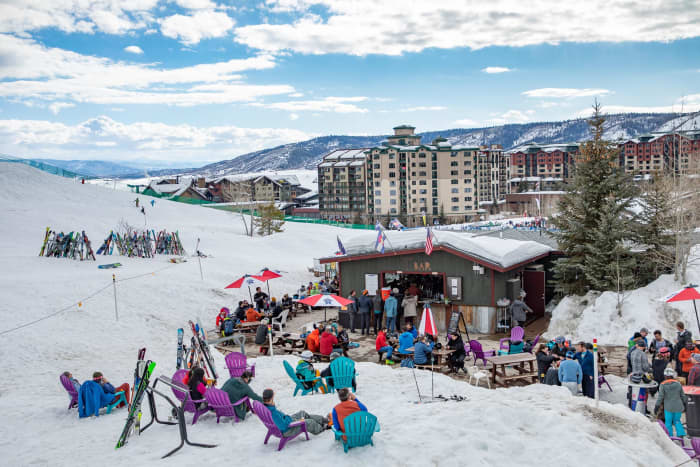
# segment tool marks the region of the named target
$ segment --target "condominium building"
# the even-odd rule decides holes
[[[647,175],[655,173],[669,173],[674,171],[678,173],[687,173],[688,169],[692,167],[696,169],[700,158],[700,130],[675,133],[658,133],[641,136],[637,138],[628,140],[619,144],[620,151],[619,162],[626,172],[636,175]]]
[[[505,196],[510,192],[510,158],[503,154],[503,150],[501,145],[494,144],[490,146],[480,146],[478,154],[478,186],[479,208],[489,212],[494,213],[500,210],[500,206],[506,202]]]
[[[320,216],[325,219],[356,223],[369,223],[367,208],[367,179],[366,154],[367,148],[335,150],[324,156],[318,167],[318,195]]]
[[[573,176],[572,168],[575,161],[575,157],[579,152],[579,143],[550,144],[542,145],[535,142],[509,150],[506,153],[510,160],[510,189],[511,193],[521,192],[535,189],[544,190],[553,190],[559,187]]]

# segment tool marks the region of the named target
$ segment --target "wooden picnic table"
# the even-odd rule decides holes
[[[241,322],[237,328],[238,331],[242,333],[249,332],[255,332],[260,324],[262,324],[261,321],[256,321],[252,322]]]
[[[305,346],[305,339],[301,338],[298,334],[291,334],[286,336],[282,335],[276,335],[273,339],[273,346],[286,353],[291,353],[304,350]],[[269,350],[269,340],[266,340],[266,342],[260,346],[261,351],[266,355]]]
[[[513,381],[519,379],[531,379],[533,384],[537,381],[538,375],[535,367],[536,357],[532,354],[526,352],[517,354],[488,357],[488,362],[492,365],[491,372],[491,380],[494,385],[499,384],[506,387]],[[514,375],[507,375],[506,370],[507,365],[512,367],[518,372]],[[528,368],[524,368],[527,362]],[[500,379],[500,381],[497,380],[497,375]]]

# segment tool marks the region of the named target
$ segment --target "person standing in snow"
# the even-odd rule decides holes
[[[555,346],[552,348],[551,353],[556,356],[563,360],[566,358],[566,354],[568,350],[565,345],[565,339],[562,335],[555,338]]]
[[[371,311],[372,313],[373,305],[372,299],[369,296],[367,290],[364,290],[358,302],[358,313],[360,320],[360,327],[362,335],[369,334],[369,318]]]
[[[680,362],[679,357],[680,352],[685,348],[688,341],[692,342],[692,335],[689,331],[684,328],[684,323],[680,321],[676,323],[677,334],[676,345],[674,348],[674,358],[676,361],[676,372],[680,374],[682,371],[682,362]]]
[[[263,391],[263,404],[267,407],[271,414],[273,421],[284,437],[292,437],[297,435],[302,430],[301,426],[295,426],[290,428],[291,424],[296,421],[304,421],[308,432],[314,435],[318,435],[329,427],[329,422],[327,418],[322,416],[309,414],[304,411],[300,411],[290,416],[287,415],[277,409],[274,402],[274,391],[268,388]]]
[[[595,383],[594,382],[594,365],[593,354],[588,350],[585,342],[582,341],[577,344],[577,351],[575,355],[575,358],[581,366],[583,374],[582,379],[582,391],[583,395],[590,398],[594,398]]]
[[[652,361],[652,371],[653,377],[659,386],[665,380],[664,373],[665,369],[669,366],[671,352],[668,347],[661,347],[655,354]],[[654,395],[658,390],[658,385],[657,388],[652,388],[650,392]]]
[[[674,379],[675,374],[672,368],[667,368],[664,373],[665,379],[659,389],[658,395],[654,411],[658,411],[663,403],[664,410],[665,424],[670,436],[673,436],[673,428],[675,427],[677,436],[682,437],[687,436],[681,421],[682,413],[686,410],[687,404],[687,397],[684,392],[681,383]]]
[[[511,313],[511,327],[522,326],[525,322],[527,318],[525,314],[530,313],[534,311],[523,301],[524,295],[519,298],[515,299],[511,305],[510,309]]]
[[[404,322],[413,324],[415,319],[417,315],[417,308],[418,296],[414,295],[406,294],[402,302],[402,305],[404,313]]]
[[[686,385],[691,386],[700,386],[700,353],[696,353],[692,355],[694,363],[689,372],[687,379]]]
[[[384,309],[386,316],[387,322],[386,326],[392,334],[396,329],[397,300],[393,291],[390,295],[386,300],[384,305]]]
[[[650,372],[651,368],[645,351],[646,347],[644,340],[638,339],[635,347],[630,354],[631,373],[636,374],[641,374]]]
[[[693,341],[690,340],[685,342],[685,347],[679,351],[678,357],[678,361],[681,365],[681,373],[678,375],[687,378],[690,370],[694,363],[692,356],[693,354],[698,353],[698,351]]]
[[[383,310],[383,302],[380,290],[377,290],[375,295],[373,299],[373,304],[374,332],[376,337],[378,335],[378,331],[382,328]]]
[[[562,361],[560,364],[558,372],[558,376],[562,386],[566,387],[575,397],[578,392],[578,385],[581,384],[583,377],[583,372],[579,362],[573,359],[575,355],[573,351],[568,351],[566,355],[566,360]]]

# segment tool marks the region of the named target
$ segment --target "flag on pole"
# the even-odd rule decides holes
[[[432,233],[430,228],[429,227],[425,230],[427,230],[427,236],[425,244],[425,252],[426,256],[431,254],[433,250]]]
[[[423,213],[422,218],[424,226],[427,226],[427,221],[425,213],[424,215]]]
[[[384,233],[381,229],[380,231],[379,229],[377,239],[375,245],[375,250],[383,254],[385,252],[384,243],[386,237]]]
[[[344,255],[346,255],[346,251],[338,235],[337,237],[337,242],[339,250],[339,252],[343,254]]]
[[[390,223],[390,227],[395,230],[402,230],[406,227],[396,218],[393,218]]]

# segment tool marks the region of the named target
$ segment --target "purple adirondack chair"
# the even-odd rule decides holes
[[[499,341],[499,350],[503,350],[508,351],[509,349],[510,342],[522,342],[525,333],[523,327],[517,326],[511,329],[511,334],[509,338],[501,338]]]
[[[689,447],[684,445],[683,438],[679,437],[671,436],[665,424],[662,420],[657,420],[658,423],[662,428],[666,434],[670,439],[678,444],[686,453],[692,459],[696,459],[700,454],[700,440],[696,438],[692,438],[692,446]]]
[[[227,367],[230,373],[230,378],[239,377],[247,370],[251,371],[252,375],[255,376],[255,365],[249,366],[247,364],[247,359],[245,355],[241,353],[237,352],[232,352],[227,354],[225,358],[226,367]]]
[[[228,394],[223,390],[212,387],[208,389],[205,394],[205,399],[208,403],[208,407],[216,413],[217,419],[217,423],[219,423],[221,417],[233,417],[236,423],[240,420],[235,411],[235,406],[243,404],[247,405],[250,409],[249,397],[244,397],[235,403],[231,403]]]
[[[71,398],[69,403],[68,410],[74,407],[78,407],[78,393],[75,388],[73,384],[67,376],[61,374],[60,379],[63,386],[68,393]]]
[[[464,345],[465,355],[465,359],[470,357],[471,348],[469,343],[465,343]]]
[[[306,427],[305,421],[297,421],[289,425],[289,429],[296,426],[302,427],[301,431],[293,436],[289,437],[284,436],[272,419],[272,416],[269,410],[261,403],[257,401],[253,401],[253,411],[259,418],[264,425],[268,428],[268,432],[263,444],[267,444],[270,437],[273,436],[280,438],[278,449],[278,451],[282,450],[286,443],[302,433],[306,434],[306,439],[309,440],[309,436]]]
[[[481,359],[485,367],[487,363],[487,357],[495,356],[495,351],[492,350],[488,351],[484,351],[479,341],[473,340],[469,342],[470,348],[474,355],[474,361],[475,365],[480,358]]]
[[[188,374],[188,370],[184,369],[180,369],[174,373],[172,379],[173,383],[180,385],[183,388],[182,391],[172,388],[172,392],[178,400],[182,401],[186,400],[184,407],[184,412],[189,412],[194,414],[192,423],[193,425],[198,421],[199,416],[209,411],[209,407],[201,408],[197,408],[197,404],[207,401],[205,399],[197,400],[193,400],[190,398],[189,391],[183,382],[183,378]]]

